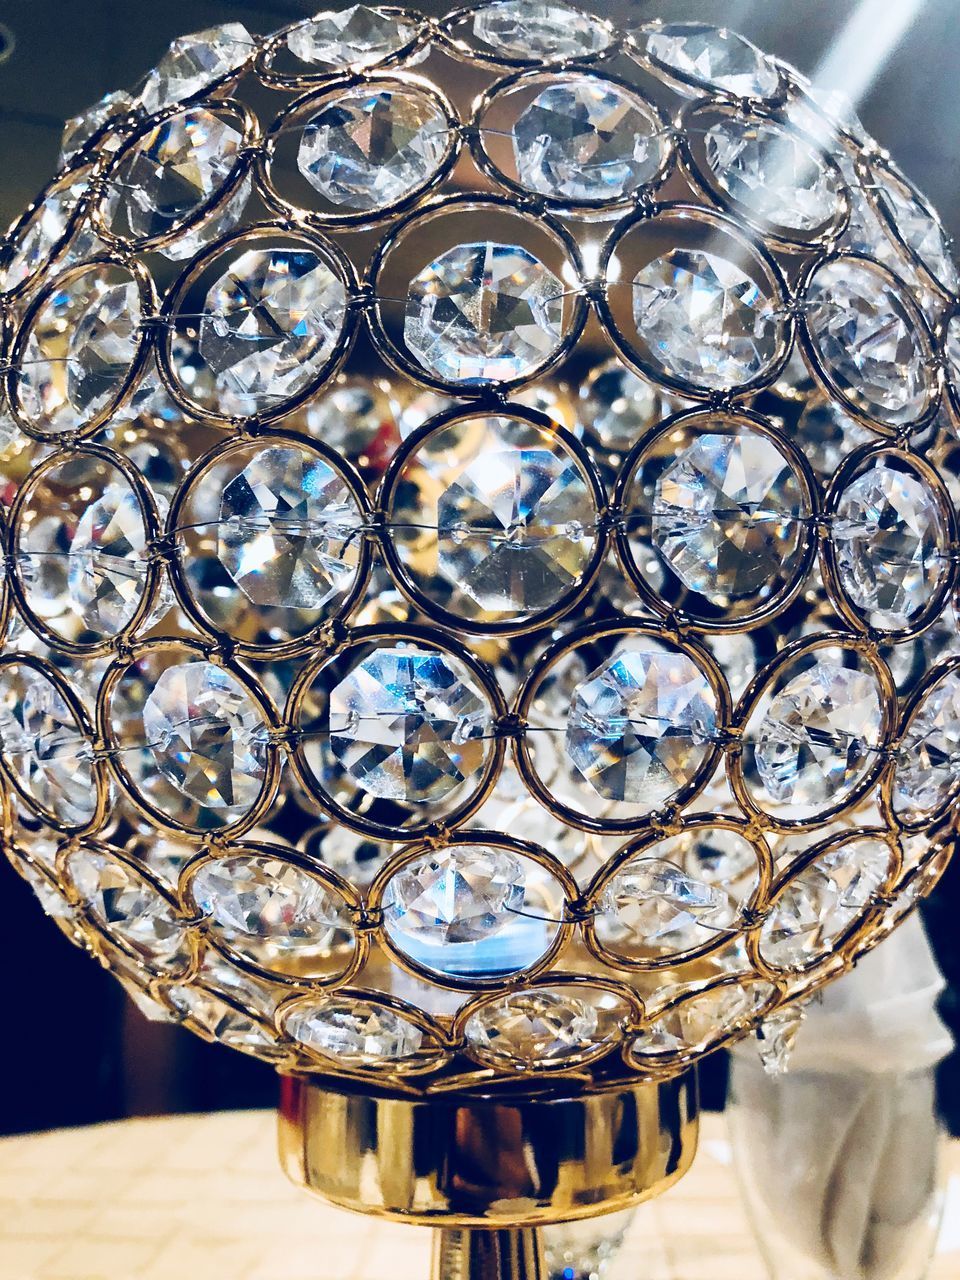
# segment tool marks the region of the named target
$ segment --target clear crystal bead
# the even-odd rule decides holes
[[[61,139],[60,162],[66,164],[75,157],[90,140],[112,120],[118,120],[135,112],[136,108],[135,98],[123,91],[116,91],[105,95],[90,107],[66,121]],[[99,145],[105,150],[113,150],[119,145],[120,137],[106,137]]]
[[[633,1051],[638,1057],[670,1055],[687,1051],[703,1049],[749,1021],[769,1000],[776,990],[771,983],[757,981],[746,985],[719,986],[700,993],[653,1019],[633,1042]]]
[[[780,89],[780,78],[774,63],[748,40],[734,32],[695,22],[654,23],[640,30],[634,35],[641,52],[666,68],[674,71],[697,87],[722,91],[744,99],[773,97]]]
[[[637,329],[659,367],[694,387],[712,390],[735,388],[762,375],[777,356],[782,331],[773,298],[766,292],[767,286],[735,262],[718,252],[696,249],[673,249],[643,267],[633,281],[633,313]]]
[[[527,190],[576,203],[619,201],[656,178],[664,152],[655,117],[640,99],[616,83],[582,75],[562,77],[544,88],[522,112],[511,129],[518,181]]]
[[[68,868],[73,884],[91,914],[109,937],[131,947],[156,969],[164,971],[182,969],[189,956],[187,927],[174,909],[147,880],[118,859],[92,849],[80,848],[69,859]]]
[[[938,283],[952,293],[956,291],[960,282],[949,239],[940,220],[922,197],[912,189],[904,180],[884,177],[883,173],[874,169],[873,177],[879,188],[879,200],[898,236],[916,256]]]
[[[841,666],[838,662],[820,658],[807,669],[789,680],[771,701],[756,733],[755,764],[766,795],[775,802],[802,807],[837,803],[870,765],[880,737],[881,707],[877,679],[865,671]]]
[[[377,475],[381,475],[395,453],[401,439],[397,416],[398,406],[383,386],[359,377],[324,389],[320,396],[307,406],[304,417],[307,431],[312,436],[323,441],[355,465]]]
[[[88,189],[91,169],[86,167],[57,183],[45,197],[5,252],[0,281],[0,290],[9,291],[22,285],[46,266],[52,252],[64,238],[79,200]],[[84,249],[92,246],[92,233],[81,234]]]
[[[352,997],[348,998],[335,995],[312,1003],[297,1005],[284,1022],[286,1032],[307,1049],[334,1060],[344,1066],[363,1067],[402,1062],[415,1057],[424,1046],[424,1033],[417,1025],[389,1007],[377,1005]]]
[[[624,452],[630,449],[642,435],[658,422],[668,411],[660,394],[653,386],[614,358],[597,367],[580,390],[580,420],[583,427],[591,432],[605,449],[615,452]]]
[[[338,768],[346,772],[361,789],[375,796],[412,803],[431,803],[449,796],[483,768],[492,731],[492,712],[484,695],[476,688],[466,667],[458,659],[433,651],[398,647],[376,649],[335,686],[329,697],[329,751]]]
[[[562,988],[541,987],[512,993],[481,1007],[466,1022],[464,1032],[467,1045],[506,1065],[519,1064],[525,1066],[560,1063],[568,1059],[575,1059],[614,1039],[618,1029],[618,1020],[609,1005],[606,1009],[593,998]]]
[[[77,525],[69,550],[68,586],[73,610],[89,630],[100,635],[115,635],[131,620],[140,603],[145,582],[147,534],[140,505],[135,493],[124,479],[107,484],[100,496],[85,509]]]
[[[238,855],[208,862],[197,871],[191,886],[192,897],[209,921],[213,933],[245,958],[268,969],[302,976],[324,959],[334,945],[353,937],[348,910],[342,898],[316,877],[278,856]]]
[[[634,948],[658,952],[680,952],[704,945],[734,927],[739,915],[737,902],[721,885],[709,883],[669,861],[655,856],[643,855],[629,861],[606,886],[600,904],[601,915],[596,920],[598,936],[603,942],[610,933],[616,941],[618,951],[624,951],[624,939]]]
[[[243,24],[230,22],[174,40],[156,68],[150,72],[140,96],[140,101],[145,110],[151,114],[171,105],[191,98],[240,70],[255,52],[256,43]]]
[[[403,337],[408,348],[425,369],[446,381],[468,383],[512,380],[526,376],[551,356],[564,338],[564,286],[539,260],[521,246],[486,241],[460,245],[446,251],[410,280]]]
[[[444,111],[430,95],[417,89],[398,85],[389,87],[363,87],[343,92],[312,116],[303,133],[298,152],[298,168],[309,183],[328,201],[339,209],[362,212],[377,211],[393,205],[428,183],[437,172],[450,145],[450,128]]]
[[[167,989],[166,996],[181,1015],[190,1019],[216,1041],[236,1050],[269,1059],[281,1058],[285,1052],[253,1018],[235,1009],[211,993],[193,986],[176,985]]]
[[[871,839],[855,839],[818,859],[791,880],[768,912],[760,933],[760,950],[767,963],[779,969],[804,968],[827,955],[876,897],[887,878],[891,864],[891,851],[882,841]]]
[[[845,487],[839,499],[830,532],[843,588],[854,607],[868,616],[871,626],[891,630],[906,628],[928,602],[942,580],[947,565],[943,559],[947,533],[934,494],[918,474],[886,464],[882,457]]]
[[[571,762],[590,786],[602,797],[653,810],[690,784],[707,756],[717,728],[715,696],[705,676],[686,654],[631,645],[614,654],[575,688],[566,729],[566,751]]]
[[[345,322],[346,291],[343,283],[317,253],[303,248],[278,247],[269,249],[251,249],[241,254],[209,289],[199,330],[199,355],[213,374],[221,408],[226,412],[241,414],[274,409],[285,399],[295,397],[309,384],[332,354]]]
[[[527,61],[561,61],[594,55],[607,48],[611,40],[610,30],[586,12],[555,0],[494,0],[479,8],[473,18],[473,34],[476,39],[500,56]]]
[[[142,713],[145,742],[162,776],[183,796],[217,815],[224,825],[241,818],[257,800],[266,776],[266,727],[258,706],[229,672],[207,661],[180,662],[165,669],[150,689]]]
[[[909,820],[916,821],[941,810],[960,789],[960,670],[954,669],[937,680],[924,695],[900,743],[894,777],[894,808]]]
[[[696,438],[657,479],[652,512],[652,538],[664,559],[685,586],[720,605],[760,593],[796,563],[805,532],[803,491],[789,460],[770,438],[745,426],[723,433],[710,432]]]
[[[743,121],[733,117],[724,117],[708,129],[704,141],[706,162],[719,188],[752,219],[799,234],[815,232],[839,219],[844,208],[837,175],[811,145],[782,126],[759,119]]]
[[[449,847],[419,859],[403,868],[390,880],[384,895],[383,906],[387,922],[428,941],[444,944],[458,944],[482,941],[503,929],[523,906],[525,891],[523,862],[508,850],[483,846],[467,845]]]
[[[778,1077],[788,1074],[790,1059],[805,1017],[804,1007],[799,1004],[792,1004],[776,1010],[765,1016],[756,1033],[758,1054],[766,1075]]]
[[[359,562],[361,515],[357,502],[341,476],[320,457],[293,446],[277,445],[262,450],[225,486],[221,500],[217,536],[218,557],[234,583],[254,605],[319,611],[342,599],[352,586]]]
[[[0,671],[0,751],[8,768],[27,794],[42,808],[66,825],[80,826],[92,819],[96,806],[96,793],[92,765],[92,751],[75,716],[54,684],[39,672],[24,666],[12,666]]]
[[[905,308],[895,284],[867,263],[847,260],[827,263],[816,271],[807,290],[806,324],[820,359],[841,391],[848,395],[862,412],[886,425],[909,424],[921,417],[932,394],[931,376],[927,368],[925,347],[913,319]]]
[[[106,215],[111,229],[118,235],[146,239],[169,234],[216,197],[235,169],[243,141],[241,131],[227,119],[204,107],[194,107],[178,113],[152,129],[123,157],[117,169],[107,179]]]
[[[302,62],[313,65],[360,70],[381,63],[397,53],[417,35],[417,24],[411,19],[387,12],[380,8],[357,4],[344,9],[324,11],[295,26],[287,33],[286,44],[291,53]]]

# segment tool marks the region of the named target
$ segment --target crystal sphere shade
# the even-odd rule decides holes
[[[411,11],[354,5],[257,37],[235,22],[176,41],[134,92],[112,94],[66,126],[60,171],[1,242],[0,469],[4,549],[0,715],[5,851],[61,929],[113,971],[144,1011],[289,1069],[438,1082],[534,1072],[669,1073],[749,1031],[774,1034],[815,991],[888,933],[935,884],[952,852],[960,770],[957,483],[960,346],[956,268],[938,215],[844,106],[728,30],[653,21],[623,31],[560,0],[494,0],[433,21]]]

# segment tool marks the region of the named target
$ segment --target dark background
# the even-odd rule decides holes
[[[0,912],[3,946],[0,974],[0,1133],[154,1112],[271,1104],[276,1090],[272,1070],[229,1050],[210,1046],[181,1029],[146,1023],[112,979],[67,943],[42,913],[27,888],[0,858]],[[864,123],[936,205],[953,234],[960,234],[960,8],[957,0],[665,0],[655,4],[629,0],[582,2],[613,19],[687,18],[726,24],[834,88],[849,89],[855,76],[867,82],[858,108]],[[7,225],[54,173],[62,122],[110,90],[134,84],[178,35],[231,19],[242,21],[253,31],[269,31],[321,4],[180,0],[162,5],[110,0],[0,0],[0,20],[14,34],[14,52],[0,67],[0,226]],[[956,926],[960,866],[953,867],[925,913],[941,964],[951,983],[943,1011],[957,1034],[960,952]],[[943,1071],[943,1102],[955,1130],[960,1130],[960,1070],[956,1053]],[[704,1072],[707,1101],[715,1105],[722,1101],[723,1063],[713,1059]],[[425,0],[416,7],[437,14],[449,6]]]

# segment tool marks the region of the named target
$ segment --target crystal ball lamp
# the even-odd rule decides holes
[[[955,616],[960,365],[956,269],[938,216],[848,110],[737,35],[697,24],[647,23],[625,32],[564,3],[497,0],[433,21],[407,10],[353,6],[256,38],[236,22],[176,41],[135,92],[111,94],[66,127],[60,171],[2,243],[4,647],[0,661],[0,743],[7,854],[62,930],[114,972],[142,1009],[295,1073],[389,1085],[423,1097],[514,1081],[668,1080],[718,1046],[757,1030],[768,1055],[782,1052],[806,999],[884,937],[934,885],[950,857],[960,772],[960,637]]]

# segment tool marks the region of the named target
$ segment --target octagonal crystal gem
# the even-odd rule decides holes
[[[294,446],[275,445],[260,452],[223,488],[217,537],[218,555],[228,574],[248,599],[257,606],[320,610],[344,597],[352,585],[359,564],[361,515],[358,504],[341,475],[319,457]]]
[[[69,550],[68,586],[73,610],[93,633],[113,636],[130,621],[140,604],[146,576],[146,552],[147,533],[141,508],[135,493],[126,481],[116,481],[107,485],[98,499],[85,508],[76,528]]]
[[[472,682],[468,670],[457,659],[440,653],[406,647],[376,649],[335,686],[329,697],[329,751],[342,769],[366,792],[384,798],[419,804],[434,802],[452,794],[482,770],[486,757],[486,741],[492,734],[492,714],[488,702]]]
[[[416,34],[417,26],[412,20],[376,7],[358,4],[339,10],[323,11],[291,28],[286,37],[286,44],[291,53],[304,63],[335,68],[350,68],[357,71],[383,62],[411,41]]]
[[[566,749],[569,759],[588,784],[603,798],[639,806],[649,812],[691,784],[709,753],[717,728],[716,698],[705,675],[686,654],[657,648],[630,647],[615,653],[575,688],[566,729]]]
[[[236,258],[207,294],[199,330],[199,355],[214,374],[223,409],[239,413],[273,409],[286,398],[294,397],[308,385],[329,358],[339,338],[345,319],[346,291],[343,283],[316,251],[278,246],[270,249],[249,249]]]
[[[243,24],[231,22],[175,39],[156,68],[150,72],[140,96],[141,105],[151,114],[175,103],[185,101],[233,73],[238,72],[254,53],[257,44]]]
[[[97,802],[92,751],[73,712],[56,686],[38,671],[22,666],[13,666],[0,671],[0,751],[7,767],[26,792],[42,808],[66,825],[81,826],[93,817]]]
[[[663,858],[640,856],[629,861],[606,886],[600,906],[605,915],[602,927],[598,922],[598,930],[602,935],[605,926],[625,932],[633,943],[662,950],[681,950],[699,946],[733,927],[738,917],[737,904],[723,886],[706,882]]]
[[[473,18],[473,33],[475,38],[503,57],[526,61],[558,61],[590,56],[603,51],[611,42],[611,32],[590,15],[572,6],[552,0],[494,0],[478,8]]]
[[[904,182],[886,181],[875,170],[874,177],[879,185],[879,202],[886,208],[889,222],[900,238],[915,255],[939,284],[950,292],[954,292],[960,283],[957,267],[953,259],[951,243],[940,220],[926,202]]]
[[[589,1000],[559,989],[540,988],[512,993],[477,1010],[465,1024],[465,1037],[469,1045],[505,1062],[529,1065],[558,1062],[580,1056],[608,1038],[612,1029],[603,1027],[597,1007]]]
[[[110,937],[119,939],[143,955],[157,969],[182,968],[188,954],[186,925],[166,899],[143,877],[120,860],[92,849],[79,848],[69,859],[69,875],[90,912]]]
[[[473,383],[508,381],[526,376],[551,357],[564,338],[564,285],[537,258],[521,246],[488,241],[460,245],[446,251],[410,280],[403,337],[409,350],[427,371],[448,382]]]
[[[386,920],[422,941],[450,945],[482,941],[504,929],[524,907],[525,877],[522,862],[508,850],[473,845],[453,846],[422,858],[401,869],[390,881],[384,896],[383,907]]]
[[[922,698],[897,750],[894,778],[894,805],[909,821],[916,822],[941,810],[960,790],[960,670],[954,668],[934,682]]]
[[[95,103],[65,122],[61,139],[60,160],[62,166],[73,159],[96,134],[112,121],[118,121],[136,111],[135,99],[125,91],[114,91],[106,94]],[[108,136],[99,143],[107,150],[115,149],[119,142],[118,138]]]
[[[213,1039],[236,1050],[267,1059],[279,1058],[285,1055],[285,1049],[277,1044],[271,1035],[250,1016],[241,1012],[202,988],[184,985],[175,985],[166,992],[168,999],[183,1017],[188,1017]]]
[[[16,236],[5,249],[3,266],[0,272],[0,289],[7,291],[21,285],[47,264],[51,253],[63,240],[78,202],[88,189],[91,170],[85,167],[71,177],[64,178],[45,196]],[[91,240],[91,233],[81,233]]]
[[[695,22],[653,23],[639,30],[635,37],[639,48],[657,62],[693,83],[696,87],[717,90],[742,98],[762,98],[774,96],[780,88],[780,78],[774,63],[748,40],[734,32]]]
[[[519,184],[531,191],[576,203],[619,201],[656,177],[661,163],[662,149],[656,118],[638,97],[614,82],[586,76],[567,76],[545,87],[519,115],[511,131]]]
[[[770,1001],[775,989],[771,983],[757,981],[746,985],[718,986],[695,995],[653,1019],[634,1041],[632,1048],[636,1055],[658,1057],[706,1047],[745,1023]]]
[[[633,282],[633,310],[636,327],[657,365],[671,377],[707,391],[734,388],[760,377],[777,357],[781,328],[774,301],[762,283],[735,261],[711,250],[677,248],[650,262],[639,271]]]
[[[399,86],[351,89],[337,96],[312,117],[303,132],[298,153],[298,167],[308,182],[331,204],[346,211],[373,212],[394,205],[428,183],[437,172],[450,144],[450,127],[442,109],[432,97],[416,89]]]
[[[745,427],[724,433],[708,432],[684,449],[657,480],[652,513],[652,538],[664,559],[685,586],[719,604],[760,593],[794,561],[804,538],[803,494],[792,465],[769,437]]]
[[[378,1005],[352,997],[348,998],[334,995],[321,1001],[295,1007],[286,1019],[285,1028],[288,1034],[305,1047],[346,1066],[367,1066],[385,1062],[398,1062],[414,1057],[424,1045],[424,1033],[417,1025],[389,1007]]]
[[[142,716],[146,745],[160,772],[174,788],[195,803],[215,812],[227,824],[246,813],[259,796],[266,777],[266,727],[260,709],[232,674],[208,661],[186,661],[167,667],[156,680],[144,704]]]

